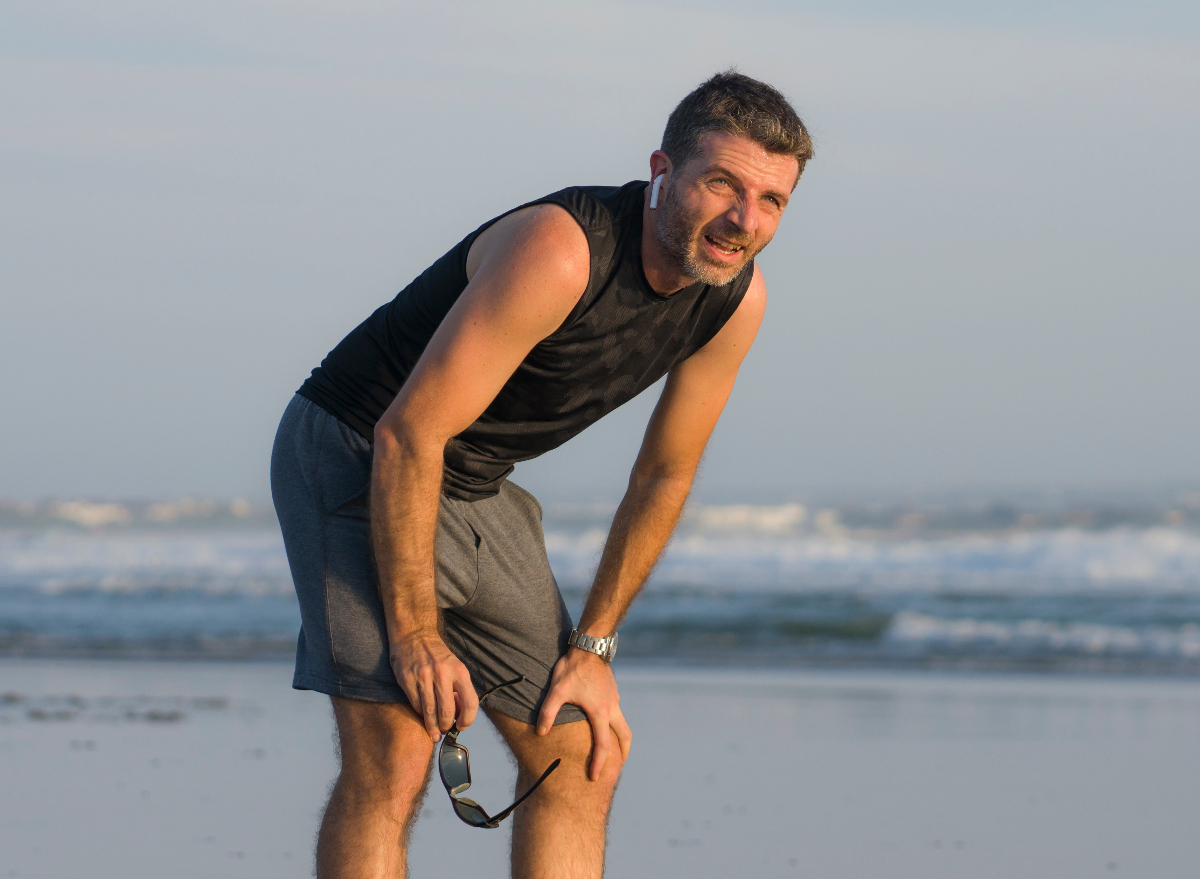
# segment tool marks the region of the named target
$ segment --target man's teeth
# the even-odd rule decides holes
[[[741,250],[743,246],[734,245],[706,236],[707,239],[713,246],[722,251],[729,254],[735,253]]]

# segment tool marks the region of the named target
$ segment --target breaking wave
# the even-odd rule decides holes
[[[867,536],[842,532],[798,533],[797,516],[786,508],[745,508],[694,516],[669,549],[622,630],[621,656],[646,661],[960,666],[1200,671],[1200,535],[1183,528],[1056,529],[927,537]],[[78,530],[47,528],[0,530],[0,654],[285,657],[294,649],[299,615],[278,530]],[[548,527],[548,555],[571,608],[577,614],[603,544],[604,530],[588,522],[579,527]]]

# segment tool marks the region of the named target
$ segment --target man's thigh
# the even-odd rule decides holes
[[[420,799],[428,782],[433,743],[416,713],[407,704],[371,702],[341,697],[331,697],[336,720],[343,780],[358,789],[358,796],[389,804],[397,811],[408,812],[414,802]]]

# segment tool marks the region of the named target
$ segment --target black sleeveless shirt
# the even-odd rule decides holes
[[[697,283],[664,297],[653,290],[644,276],[641,257],[642,216],[645,181],[634,181],[622,187],[571,187],[525,205],[556,204],[567,210],[585,231],[590,249],[590,279],[584,294],[559,329],[535,346],[475,423],[448,442],[445,451],[444,492],[456,498],[475,500],[495,495],[516,463],[552,450],[656,382],[675,365],[700,349],[721,329],[739,305],[753,276],[752,262],[728,286],[712,287]],[[298,392],[370,440],[375,426],[414,367],[438,325],[467,285],[465,266],[471,243],[500,216],[474,231],[337,344]]]

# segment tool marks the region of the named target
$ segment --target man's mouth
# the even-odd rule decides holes
[[[709,245],[715,250],[722,254],[731,256],[735,255],[744,249],[744,245],[739,245],[722,238],[708,235],[703,236]]]

